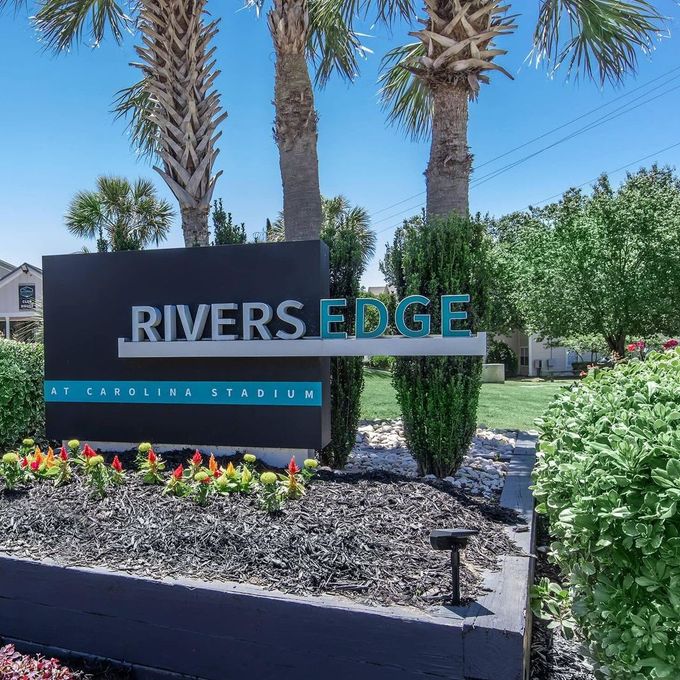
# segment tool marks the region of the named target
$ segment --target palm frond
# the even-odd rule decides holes
[[[580,74],[600,82],[619,82],[626,72],[635,72],[637,65],[638,51],[647,52],[653,50],[655,38],[660,37],[663,26],[666,20],[652,4],[646,0],[542,0],[537,24],[534,35],[533,61],[538,64],[542,61],[546,61],[554,72],[565,63],[567,75]],[[567,24],[563,31],[563,22]]]
[[[389,25],[400,19],[408,21],[414,19],[416,15],[417,3],[412,0],[345,0],[344,5],[344,11],[347,18],[358,17],[371,19],[375,18],[377,22]]]
[[[157,157],[159,146],[159,129],[151,117],[155,106],[152,97],[145,88],[145,78],[127,88],[122,89],[116,93],[112,111],[117,119],[121,118],[128,121],[127,129],[132,146],[143,159],[152,160]]]
[[[323,87],[335,71],[348,80],[352,80],[358,75],[359,60],[372,51],[361,43],[362,35],[355,32],[352,25],[352,16],[347,13],[345,0],[309,0],[308,4],[310,25],[307,53],[316,69],[315,82]]]
[[[387,122],[402,129],[414,140],[428,139],[431,130],[432,102],[431,92],[426,83],[417,77],[409,69],[421,57],[426,55],[426,50],[422,41],[397,47],[387,52],[381,63],[379,80],[381,107],[388,112]]]
[[[105,36],[108,28],[118,44],[122,41],[126,32],[131,32],[134,28],[134,22],[125,12],[123,6],[114,0],[45,0],[41,5],[34,19],[35,24],[46,47],[55,51],[63,51],[82,41],[84,35],[88,35],[92,47],[98,46]]]

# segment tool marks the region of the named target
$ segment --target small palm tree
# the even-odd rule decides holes
[[[168,237],[174,215],[171,205],[166,201],[159,199],[152,183],[144,179],[138,179],[132,185],[127,179],[114,177],[98,177],[96,191],[81,191],[76,194],[69,207],[65,219],[66,226],[71,233],[82,238],[97,239],[97,250],[102,251],[140,250],[153,243],[157,245]]]
[[[139,31],[141,43],[136,50],[142,62],[136,65],[143,73],[141,83],[127,91],[127,97],[145,103],[144,114],[138,121],[150,136],[162,162],[155,168],[167,183],[180,205],[185,246],[209,245],[208,217],[215,183],[220,173],[211,174],[218,151],[215,145],[220,135],[216,128],[226,116],[221,110],[218,93],[212,88],[218,73],[211,43],[218,30],[216,20],[206,22],[206,0],[142,0],[132,5],[137,16],[128,16],[125,7],[114,0],[42,0],[36,15],[36,23],[46,45],[56,51],[65,51],[83,40],[85,33],[93,45],[99,45],[108,30],[119,44],[126,33]]]
[[[489,83],[493,70],[511,77],[494,59],[507,53],[495,45],[497,39],[514,31],[516,16],[507,14],[508,6],[502,6],[502,0],[425,0],[424,28],[411,33],[419,41],[392,50],[385,56],[381,78],[383,104],[389,112],[388,120],[405,128],[408,133],[417,138],[431,137],[430,157],[426,172],[427,188],[426,208],[428,216],[445,216],[453,212],[467,216],[469,207],[469,187],[472,159],[467,142],[468,102],[478,96],[481,84]],[[600,81],[620,81],[626,72],[636,70],[638,49],[649,51],[664,19],[648,0],[541,0],[538,21],[534,35],[533,55],[536,62],[546,61],[555,69],[566,63],[567,74],[580,73]]]

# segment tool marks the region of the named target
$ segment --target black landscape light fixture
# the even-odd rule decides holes
[[[479,530],[474,529],[458,528],[434,529],[430,534],[430,542],[432,547],[436,550],[451,550],[452,596],[452,604],[456,605],[460,605],[460,550],[466,547],[469,538],[478,534]]]

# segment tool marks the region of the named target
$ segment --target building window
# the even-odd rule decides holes
[[[529,367],[529,354],[528,347],[520,347],[520,366],[525,367]]]

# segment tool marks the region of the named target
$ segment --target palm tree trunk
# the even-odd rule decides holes
[[[206,24],[204,18],[206,0],[141,0],[140,27],[143,45],[136,48],[143,62],[140,66],[145,73],[145,86],[154,104],[150,118],[158,127],[159,154],[163,162],[163,168],[155,168],[167,183],[180,205],[185,246],[209,245],[208,215],[215,183],[221,172],[211,175],[218,151],[214,146],[220,135],[215,129],[227,114],[220,112],[219,96],[212,86],[218,74],[213,56],[216,49],[209,44],[217,32],[217,20]]]
[[[277,56],[275,82],[275,137],[279,150],[283,195],[285,234],[287,240],[319,239],[322,221],[322,209],[319,183],[317,145],[317,116],[314,105],[314,96],[306,58],[306,50],[309,22],[306,0],[276,0],[268,18],[273,41]]]
[[[469,89],[462,85],[438,84],[433,87],[432,95],[433,99],[432,136],[429,163],[425,173],[427,189],[426,211],[429,217],[445,217],[453,212],[466,217],[469,212],[469,186],[472,160],[467,141]]]

